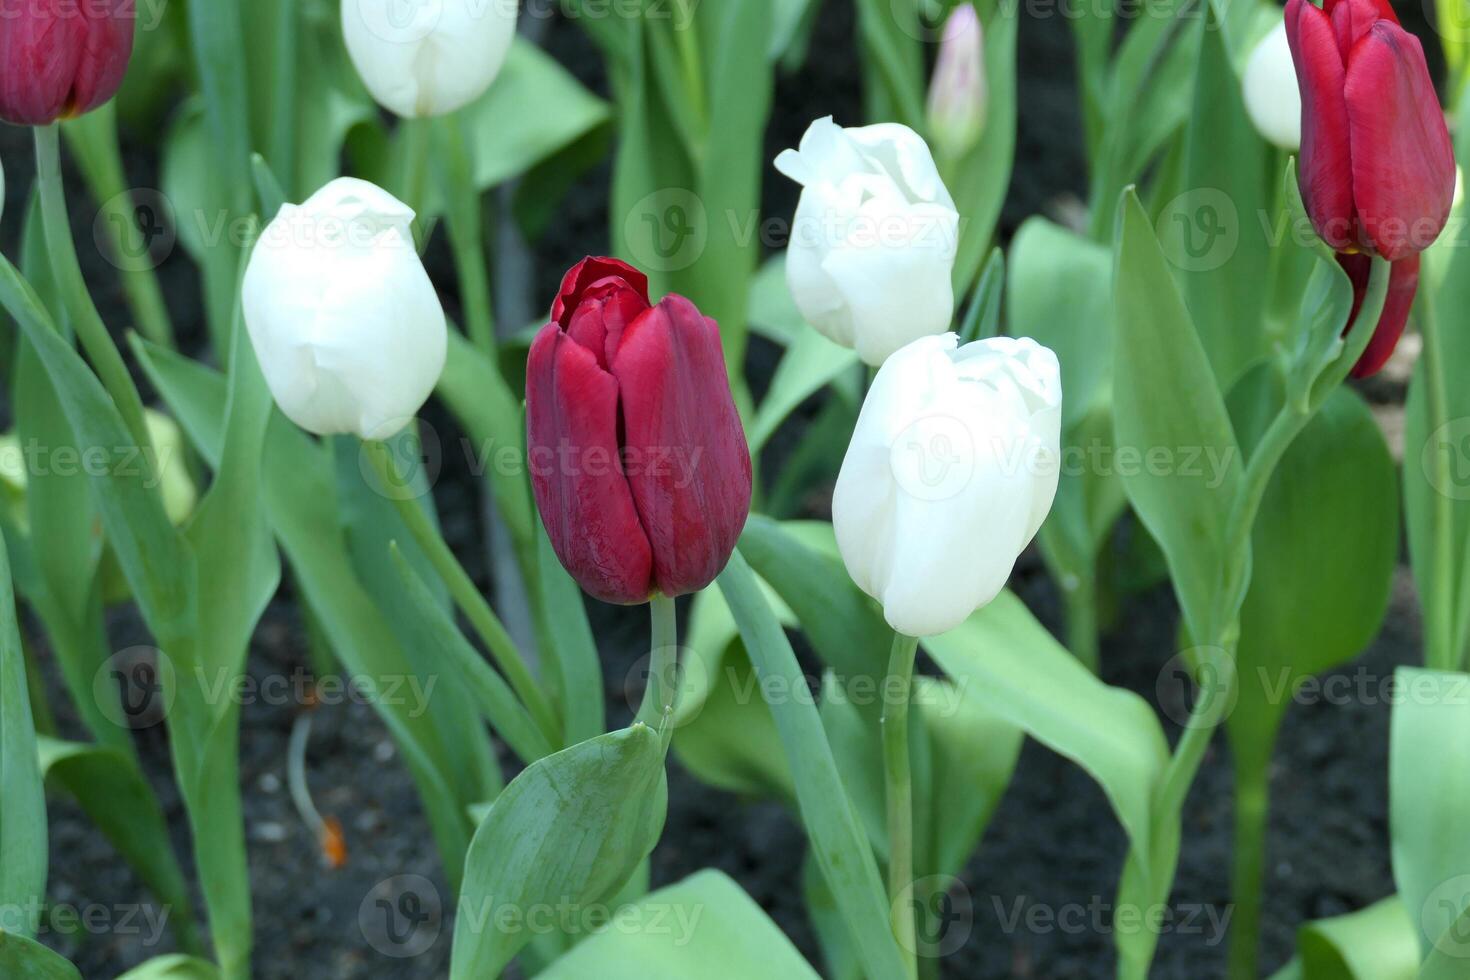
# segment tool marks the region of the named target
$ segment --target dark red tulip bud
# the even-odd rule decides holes
[[[1387,0],[1327,0],[1321,9],[1306,0],[1288,0],[1284,17],[1302,96],[1301,193],[1317,233],[1337,251],[1371,251],[1393,262],[1428,248],[1442,231],[1450,212],[1456,176],[1453,152],[1443,113],[1430,78],[1419,40],[1402,29]]]
[[[90,111],[112,98],[121,84],[132,52],[135,15],[134,0],[0,0],[0,119],[19,125],[45,125]]]
[[[553,306],[552,321],[536,336],[527,364],[528,445],[534,493],[547,533],[561,562],[588,593],[603,601],[627,604],[645,602],[657,591],[671,597],[697,591],[711,583],[728,561],[749,514],[752,472],[747,442],[731,394],[717,325],[679,295],[650,306],[646,276],[614,259],[588,258],[569,271]]]
[[[1372,339],[1352,370],[1352,377],[1363,378],[1376,374],[1388,361],[1405,329],[1417,288],[1420,269],[1420,256],[1416,253],[1392,263],[1385,303]],[[1348,274],[1353,285],[1354,297],[1347,329],[1354,324],[1365,298],[1371,272],[1372,258],[1365,254],[1338,254],[1338,261]]]

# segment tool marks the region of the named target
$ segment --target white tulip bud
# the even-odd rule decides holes
[[[405,118],[436,116],[454,112],[480,97],[489,88],[503,66],[516,31],[517,0],[418,0],[409,4],[399,0],[341,0],[343,38],[356,70],[375,99],[391,111]]]
[[[1249,116],[1261,136],[1276,146],[1289,150],[1296,150],[1300,148],[1302,105],[1298,81],[1283,19],[1256,46],[1248,58],[1242,82],[1244,102]]]
[[[929,129],[946,161],[958,160],[978,142],[983,132],[987,112],[988,90],[985,72],[983,28],[973,4],[967,3],[955,8],[946,22],[928,96],[927,111]]]
[[[854,349],[867,364],[880,365],[889,355],[918,337],[942,333],[950,329],[954,310],[952,275],[958,244],[959,216],[924,140],[908,127],[891,123],[844,130],[827,117],[811,124],[798,150],[785,150],[774,163],[779,171],[803,186],[788,246],[786,270],[791,295],[806,321],[836,343]]]
[[[411,228],[415,212],[371,182],[339,177],[299,206],[285,205],[260,237],[246,270],[242,298],[246,326],[267,383],[281,410],[299,426],[318,434],[355,433],[365,439],[385,439],[403,428],[428,399],[444,367],[447,343],[446,320],[437,295],[415,249]]]
[[[1060,473],[1061,388],[1058,362],[1053,352],[1031,340],[1001,337],[960,346],[953,333],[919,339],[891,356],[878,373],[867,396],[836,485],[832,514],[838,546],[851,577],[862,590],[882,603],[888,624],[901,634],[923,637],[948,632],[995,598],[1005,585],[1018,557],[1039,530],[1053,503]]]

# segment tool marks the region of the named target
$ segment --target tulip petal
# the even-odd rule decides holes
[[[1349,123],[1353,194],[1364,244],[1392,262],[1429,247],[1444,228],[1451,208],[1455,178],[1454,153],[1419,41],[1394,24],[1379,20],[1361,37],[1349,55],[1344,92]]]
[[[527,420],[533,490],[549,538],[560,561],[586,592],[607,603],[632,604],[646,601],[653,591],[651,552],[623,472],[618,435],[618,382],[600,368],[592,352],[569,339],[556,323],[544,327],[531,346],[527,367]]]
[[[730,390],[717,325],[681,296],[670,296],[635,320],[626,331],[611,368],[620,386],[628,483],[651,548],[656,587],[670,597],[697,591],[710,584],[725,566],[749,514],[752,473],[749,451]]]
[[[133,49],[135,15],[134,0],[113,0],[105,17],[92,12],[85,14],[86,30],[81,53],[77,61],[75,76],[71,86],[70,103],[66,108],[69,115],[78,115],[91,111],[111,98],[122,84]]]
[[[568,327],[570,314],[580,305],[583,293],[600,281],[611,279],[621,280],[643,298],[644,306],[648,305],[648,280],[646,275],[628,264],[612,258],[589,256],[580,261],[566,273],[552,307],[551,319],[564,327]]]
[[[1388,361],[1405,331],[1417,289],[1420,269],[1420,256],[1416,253],[1392,264],[1385,304],[1372,338],[1352,370],[1353,378],[1366,378],[1379,372]],[[1338,255],[1338,261],[1348,274],[1353,286],[1354,298],[1347,329],[1354,325],[1365,298],[1372,265],[1371,256],[1357,255]]]
[[[1328,14],[1306,0],[1288,0],[1285,17],[1302,100],[1301,150],[1299,179],[1302,196],[1316,232],[1327,244],[1339,250],[1358,245],[1351,165],[1348,108],[1343,93],[1346,70]]]

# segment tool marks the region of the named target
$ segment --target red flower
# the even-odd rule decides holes
[[[1418,254],[1437,239],[1449,217],[1456,180],[1455,160],[1445,121],[1418,39],[1402,29],[1387,0],[1326,0],[1321,9],[1306,0],[1287,0],[1285,23],[1302,96],[1301,193],[1317,234],[1340,253],[1339,260],[1352,278],[1355,294],[1351,325],[1362,303],[1370,266],[1369,251],[1393,263],[1386,306],[1371,343],[1353,371],[1358,378],[1374,374],[1387,361],[1404,329],[1418,283]]]
[[[0,119],[19,125],[44,125],[90,111],[112,98],[122,83],[132,51],[134,32],[134,0],[0,0]]]
[[[747,442],[730,392],[717,324],[679,295],[650,306],[646,276],[614,258],[587,258],[567,273],[552,310],[552,319],[531,346],[527,368],[528,445],[535,498],[550,539],[561,562],[587,593],[607,602],[642,603],[657,591],[673,597],[700,590],[714,580],[730,557],[749,513],[752,473]]]

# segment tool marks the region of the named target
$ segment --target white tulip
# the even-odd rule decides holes
[[[356,69],[374,98],[390,111],[407,118],[435,116],[452,113],[480,97],[489,87],[503,67],[516,30],[517,0],[378,0],[341,0],[343,38]]]
[[[1018,557],[1038,532],[1053,503],[1059,479],[1062,392],[1056,355],[1029,339],[996,338],[959,346],[955,333],[918,339],[889,358],[878,373],[867,396],[837,482],[833,504],[833,521],[840,553],[855,584],[882,604],[888,624],[904,635],[922,637],[948,632],[995,598],[1005,585]]]
[[[446,359],[447,327],[438,296],[417,254],[411,230],[414,212],[387,192],[366,181],[342,177],[329,183],[300,206],[286,205],[264,231],[247,265],[242,298],[245,322],[265,378],[280,409],[298,425],[317,434],[354,433],[366,439],[384,439],[402,429],[425,402],[439,379]]]
[[[1284,149],[1295,150],[1300,147],[1302,106],[1298,81],[1283,20],[1255,46],[1248,59],[1242,81],[1244,102],[1249,116],[1260,134],[1268,141]]]
[[[869,365],[879,365],[892,353],[916,338],[950,330],[954,309],[952,273],[957,251],[959,216],[923,139],[906,126],[891,123],[844,130],[829,117],[813,122],[801,141],[800,151],[786,150],[774,161],[778,170],[803,186],[788,248],[786,270],[791,295],[806,321],[834,342],[856,350]]]

